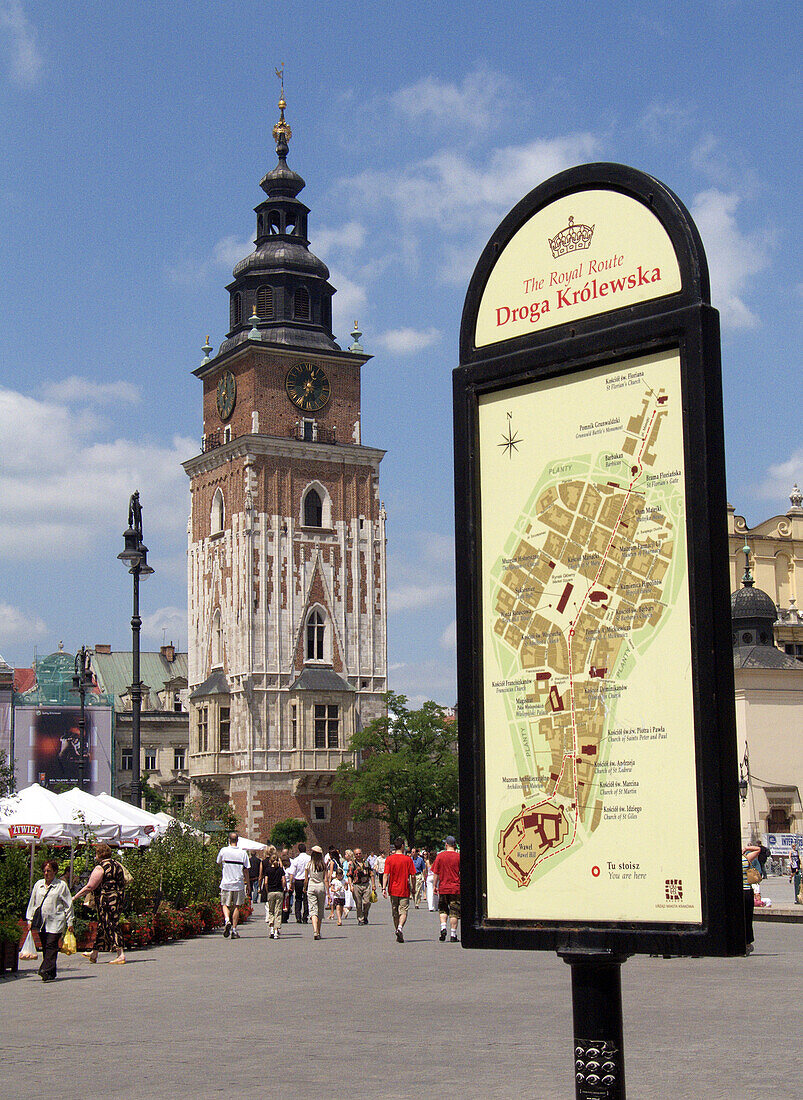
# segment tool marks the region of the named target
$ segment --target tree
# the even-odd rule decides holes
[[[13,764],[11,760],[7,758],[4,752],[0,752],[0,797],[15,793],[16,785]]]
[[[298,843],[306,840],[307,823],[302,819],[289,818],[276,823],[271,830],[270,842],[278,848],[289,848]]]
[[[458,802],[457,723],[447,721],[442,707],[429,700],[418,710],[409,710],[405,696],[390,692],[386,694],[387,715],[375,720],[351,737],[350,750],[360,754],[358,765],[342,763],[335,776],[335,790],[347,800],[356,819],[363,820],[374,818],[387,822],[392,837],[403,834],[409,843],[429,846],[441,843],[445,834],[457,832]]]

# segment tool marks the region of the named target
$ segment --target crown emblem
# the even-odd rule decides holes
[[[575,225],[574,219],[571,215],[568,220],[568,225],[552,238],[548,238],[553,257],[556,258],[570,252],[588,248],[591,243],[595,227],[582,224]]]

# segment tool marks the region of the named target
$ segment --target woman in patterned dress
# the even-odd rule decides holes
[[[116,957],[108,962],[115,964],[125,964],[125,958],[118,923],[122,910],[125,885],[125,876],[121,864],[113,859],[110,847],[106,844],[97,844],[95,848],[96,864],[86,885],[73,896],[73,902],[93,890],[95,895],[97,918],[97,931],[94,945],[91,951],[82,953],[91,962],[96,964],[99,950],[116,952]]]

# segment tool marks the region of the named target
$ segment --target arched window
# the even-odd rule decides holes
[[[294,319],[309,319],[310,309],[310,298],[308,290],[304,287],[300,287],[295,290],[294,297]]]
[[[233,329],[242,323],[242,298],[239,293],[235,293],[232,297],[231,302],[231,309],[230,313],[231,327]]]
[[[224,527],[225,513],[225,508],[223,494],[220,488],[217,488],[213,497],[211,512],[211,520],[210,524],[211,534],[217,534],[223,531]]]
[[[274,310],[273,287],[264,285],[257,288],[256,309],[257,314],[261,320],[268,320],[273,318],[274,314]]]
[[[304,499],[304,526],[311,527],[321,527],[323,518],[323,505],[321,497],[315,488],[310,488]]]
[[[268,217],[269,224],[268,231],[272,234],[278,234],[281,230],[281,216],[279,210],[270,210]]]
[[[220,668],[223,664],[223,630],[220,609],[216,609],[212,621],[211,654],[211,664],[212,668]]]
[[[323,615],[319,610],[315,609],[311,613],[307,621],[306,636],[306,661],[324,661],[325,633],[325,623]]]
[[[285,233],[292,235],[295,231],[295,220],[292,214],[287,216],[285,228]]]

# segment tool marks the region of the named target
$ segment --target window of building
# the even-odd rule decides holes
[[[128,771],[132,771],[133,761],[133,751],[129,749],[121,751],[121,770]]]
[[[331,813],[331,803],[328,801],[315,801],[310,804],[311,815],[314,822],[323,823],[329,822]]]
[[[144,767],[145,771],[157,771],[157,751],[154,749],[145,749],[144,756]]]
[[[230,751],[230,707],[220,707],[219,716],[219,745],[220,751]]]
[[[314,713],[314,745],[315,749],[337,748],[339,743],[339,706],[335,704],[315,704]]]
[[[787,654],[794,657],[799,660],[803,661],[803,644],[790,643],[786,643],[783,648]]]
[[[171,798],[171,804],[175,813],[180,814],[184,812],[186,800],[186,796],[182,793],[174,793]]]
[[[281,216],[279,210],[270,210],[268,217],[269,233],[275,234],[280,232],[281,220]]]
[[[320,495],[315,488],[310,488],[306,494],[304,501],[304,525],[310,527],[321,527],[323,518],[323,503]]]
[[[178,713],[183,711],[183,707],[180,693],[178,691],[174,693],[173,702],[173,711]]]
[[[324,660],[325,633],[325,623],[323,614],[315,608],[310,615],[307,624],[306,651],[306,660],[319,661]]]
[[[230,442],[232,438],[232,432],[231,425],[225,425],[223,431],[223,443],[225,444]]]
[[[225,514],[225,506],[223,494],[221,489],[217,488],[213,497],[210,518],[210,530],[212,535],[222,532],[224,528]]]
[[[298,740],[298,709],[296,703],[292,703],[290,707],[290,747],[294,749],[297,748]]]
[[[257,314],[261,320],[268,320],[273,318],[274,314],[274,308],[273,287],[266,285],[258,287],[256,301],[256,310]]]
[[[302,436],[304,441],[315,441],[315,421],[310,419],[304,419],[302,422]]]
[[[310,309],[310,300],[309,291],[303,287],[298,287],[294,293],[294,309],[293,313],[294,319],[309,319]]]
[[[230,318],[231,322],[231,328],[233,329],[242,323],[242,298],[239,293],[235,293],[232,297],[231,302]]]
[[[182,746],[180,748],[174,748],[174,764],[173,766],[175,770],[186,770],[186,751]]]
[[[198,709],[198,751],[203,753],[208,751],[208,708],[204,706]]]
[[[220,609],[216,609],[212,621],[211,658],[211,664],[212,668],[220,668],[223,664],[223,634],[222,621]]]

